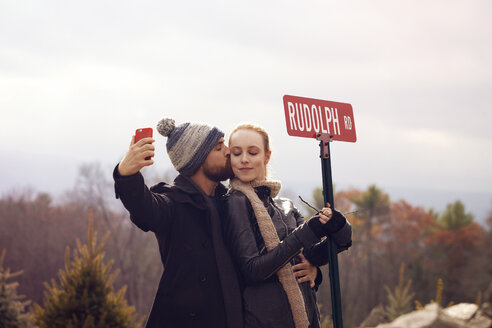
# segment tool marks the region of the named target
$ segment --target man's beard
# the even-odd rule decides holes
[[[230,178],[234,177],[234,173],[233,173],[230,161],[230,159],[228,156],[226,163],[224,167],[216,166],[212,167],[204,164],[203,167],[203,172],[207,178],[211,179],[210,180],[218,182],[226,180]]]

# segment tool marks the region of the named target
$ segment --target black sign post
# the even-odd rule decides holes
[[[332,310],[333,328],[343,328],[340,284],[337,251],[337,246],[331,237],[329,240],[329,266],[330,286],[332,306]],[[332,209],[334,209],[334,198],[332,177],[330,153],[330,143],[332,140],[332,136],[325,134],[317,134],[316,139],[320,141],[320,153],[322,173],[324,202],[330,204]]]
[[[322,172],[324,203],[330,203],[332,209],[334,209],[334,200],[330,152],[330,142],[333,140],[351,142],[356,142],[355,124],[352,106],[347,103],[342,103],[316,99],[285,95],[283,99],[287,131],[290,136],[314,138],[320,142],[320,152]],[[340,285],[337,252],[337,246],[332,238],[328,237],[329,247],[329,270],[332,308],[333,328],[343,328]]]

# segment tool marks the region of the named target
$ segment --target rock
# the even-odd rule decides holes
[[[454,318],[457,318],[466,321],[470,320],[478,310],[478,306],[476,304],[470,303],[461,303],[456,305],[455,305],[445,309],[443,311],[450,316]]]
[[[445,312],[436,304],[427,304],[423,310],[414,311],[399,317],[390,323],[377,325],[377,328],[469,328],[464,320],[458,318],[454,318],[450,316]]]
[[[492,282],[487,289],[484,294],[484,297],[483,301],[492,304]]]
[[[476,328],[491,328],[492,326],[492,318],[484,314],[482,310],[478,310],[475,314],[473,318],[467,322],[467,326],[469,327]]]
[[[380,324],[390,322],[390,320],[384,309],[383,305],[381,304],[374,308],[373,308],[367,318],[363,321],[359,327],[360,328],[364,328],[375,327]]]
[[[492,304],[488,302],[486,302],[482,304],[481,311],[490,318],[492,318]]]
[[[392,322],[378,325],[377,328],[492,328],[492,318],[489,314],[492,310],[492,306],[488,303],[484,303],[480,310],[476,304],[468,303],[461,303],[445,309],[441,309],[437,304],[429,304],[422,310],[409,313],[399,317]]]

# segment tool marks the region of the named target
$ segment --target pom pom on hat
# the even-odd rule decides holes
[[[193,122],[188,122],[177,125],[173,119],[169,118],[164,118],[157,123],[157,131],[166,138],[167,136],[166,146],[169,157],[173,165],[178,172],[190,175],[197,171],[204,162],[210,152],[217,143],[225,134],[217,128],[204,123]]]
[[[164,118],[159,121],[157,125],[157,131],[162,135],[166,137],[175,129],[175,122],[173,119],[169,118]]]

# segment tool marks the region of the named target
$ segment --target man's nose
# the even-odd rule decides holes
[[[226,156],[230,156],[230,148],[224,145],[225,149],[225,154]]]

